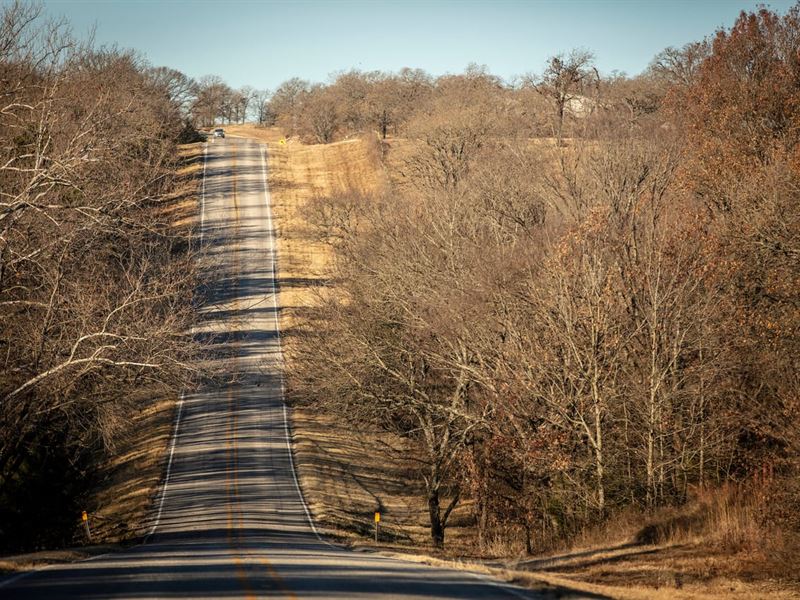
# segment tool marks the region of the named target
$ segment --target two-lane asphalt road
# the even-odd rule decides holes
[[[407,599],[439,598],[504,599],[534,597],[525,591],[463,572],[431,567],[385,558],[372,553],[356,553],[324,543],[314,532],[295,479],[285,418],[275,270],[276,242],[270,212],[266,170],[266,147],[253,141],[228,138],[208,143],[202,212],[202,232],[212,301],[198,335],[212,336],[223,353],[235,382],[211,387],[186,395],[180,408],[167,480],[149,525],[152,533],[143,545],[87,561],[49,568],[0,582],[0,597],[45,599],[72,598],[276,598]]]

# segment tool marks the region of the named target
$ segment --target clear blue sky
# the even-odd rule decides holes
[[[332,72],[354,68],[365,70],[397,70],[405,66],[422,68],[435,75],[461,72],[471,62],[487,65],[491,72],[508,80],[516,75],[541,70],[547,56],[578,46],[594,51],[599,69],[605,74],[617,69],[633,75],[642,71],[657,51],[700,39],[722,26],[729,27],[742,9],[754,10],[759,3],[747,0],[707,0],[419,1],[176,1],[105,1],[45,0],[47,13],[68,18],[77,34],[83,34],[96,24],[96,41],[139,50],[153,65],[174,67],[191,76],[218,74],[234,87],[245,85],[273,89],[282,81],[295,75],[313,81],[325,81]],[[793,0],[774,0],[765,4],[782,14],[794,4]]]

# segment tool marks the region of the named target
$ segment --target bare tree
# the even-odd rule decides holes
[[[152,79],[155,86],[160,89],[164,90],[180,114],[181,118],[188,118],[192,105],[196,101],[198,92],[197,83],[191,78],[179,71],[168,67],[158,67],[149,70],[148,74]]]
[[[0,343],[5,349],[0,388],[0,510],[7,516],[14,494],[30,482],[18,476],[20,472],[33,478],[44,456],[61,456],[66,466],[90,451],[99,453],[112,446],[140,389],[169,394],[192,380],[197,346],[186,336],[195,315],[191,302],[196,280],[186,232],[164,220],[163,200],[175,184],[175,138],[182,127],[172,85],[175,77],[158,78],[130,52],[97,50],[73,40],[60,23],[42,23],[35,7],[13,5],[3,11],[3,28],[0,39],[0,78],[8,81],[0,111]],[[60,530],[41,535],[59,536]]]
[[[691,42],[681,48],[669,47],[657,54],[650,63],[648,70],[653,76],[670,84],[688,87],[696,82],[701,65],[711,54],[711,44],[705,40],[700,42]]]
[[[250,86],[244,86],[237,91],[238,106],[237,107],[238,119],[242,124],[247,120],[249,107],[251,107],[256,95],[256,90]]]
[[[556,137],[560,145],[562,140],[565,115],[568,109],[579,110],[571,105],[576,102],[583,110],[583,104],[590,102],[588,97],[599,82],[599,76],[594,65],[594,56],[591,52],[575,49],[566,54],[560,54],[550,58],[544,71],[535,85],[539,91],[552,99],[556,112]]]
[[[303,125],[318,143],[328,143],[332,142],[339,125],[339,116],[337,110],[337,105],[331,89],[323,86],[315,86],[302,95],[302,113]]]
[[[288,80],[279,85],[273,93],[269,103],[269,111],[277,116],[278,124],[286,130],[288,135],[295,135],[297,131],[303,95],[309,88],[309,83],[297,77]]]
[[[271,92],[265,89],[263,90],[254,90],[253,97],[254,111],[256,122],[260,125],[273,125],[276,115],[270,111],[269,105],[269,101],[271,97]]]
[[[218,76],[211,75],[202,77],[198,82],[197,98],[193,107],[192,111],[199,123],[204,126],[214,125],[219,118],[229,118],[230,98],[232,91],[230,87]]]

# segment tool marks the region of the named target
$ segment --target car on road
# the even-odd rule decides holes
[[[215,138],[225,138],[225,134],[224,129],[220,128],[218,128],[214,130],[213,135]]]

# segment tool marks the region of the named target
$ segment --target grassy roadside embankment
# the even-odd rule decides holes
[[[146,534],[145,527],[165,471],[165,464],[177,403],[177,397],[163,398],[144,395],[141,401],[141,411],[133,415],[127,434],[119,443],[114,453],[101,468],[104,479],[89,502],[96,522],[97,537],[108,542],[124,542]],[[183,144],[179,149],[182,166],[177,173],[178,185],[163,209],[164,217],[177,229],[187,229],[194,226],[198,213],[198,185],[203,169],[203,143]]]
[[[356,544],[368,538],[372,531],[374,511],[379,509],[383,514],[382,529],[384,539],[399,550],[409,544],[425,545],[429,534],[419,486],[408,474],[413,465],[400,459],[407,451],[404,441],[395,437],[354,430],[346,424],[302,407],[294,407],[292,419],[298,474],[307,500],[317,522],[328,535],[350,544]],[[279,245],[279,278],[281,290],[281,326],[285,341],[286,362],[292,362],[292,337],[305,312],[317,299],[317,293],[327,285],[329,262],[332,258],[331,248],[317,239],[305,216],[306,205],[313,199],[347,191],[377,193],[384,185],[384,174],[379,159],[364,140],[354,139],[326,145],[306,145],[294,139],[284,141],[278,128],[258,128],[250,126],[227,126],[227,134],[254,138],[269,143],[269,183]],[[447,530],[452,539],[458,536],[458,526]]]
[[[132,413],[124,432],[116,442],[112,451],[97,468],[95,485],[83,503],[89,516],[93,540],[92,545],[80,545],[84,538],[80,515],[75,515],[75,547],[0,557],[0,573],[27,570],[50,564],[70,562],[117,549],[137,540],[147,533],[148,519],[164,476],[167,453],[173,427],[177,398],[150,393],[145,388],[135,402],[139,409]],[[177,174],[179,184],[161,208],[164,217],[176,228],[189,228],[194,225],[198,211],[197,184],[202,173],[203,143],[185,144],[179,148],[182,165]]]
[[[725,551],[714,551],[702,536],[686,536],[657,544],[641,544],[633,541],[645,524],[661,518],[636,515],[589,534],[560,553],[542,557],[508,558],[499,544],[496,560],[476,557],[469,549],[470,531],[467,506],[463,507],[448,530],[448,552],[431,558],[425,508],[407,465],[397,458],[404,453],[403,440],[353,430],[345,424],[299,407],[293,411],[294,444],[301,484],[319,526],[331,536],[353,546],[374,547],[371,538],[373,509],[381,507],[387,540],[379,546],[384,551],[411,560],[479,570],[512,581],[572,589],[611,598],[800,598],[800,591],[783,583],[755,578],[746,570],[738,569]],[[282,329],[288,339],[303,316],[304,309],[315,302],[319,288],[325,284],[326,267],[331,259],[330,248],[316,239],[303,211],[313,198],[351,189],[368,192],[379,190],[409,146],[404,140],[394,140],[384,167],[366,141],[356,139],[325,145],[305,145],[296,140],[280,143],[282,136],[276,128],[261,129],[250,126],[227,127],[229,133],[258,139],[270,143],[269,176],[274,213],[279,235]],[[285,358],[291,366],[291,350]]]

